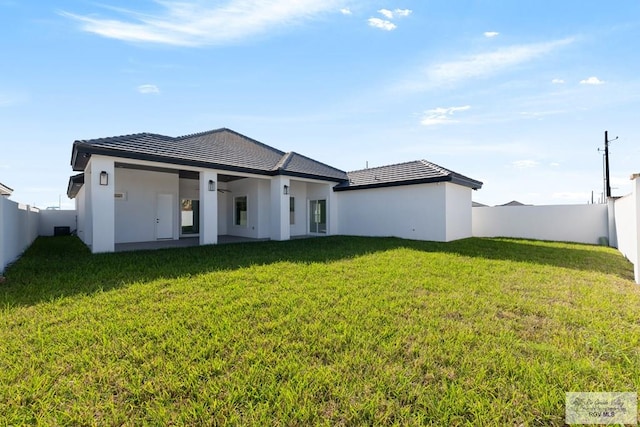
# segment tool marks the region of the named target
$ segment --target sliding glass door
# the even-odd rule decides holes
[[[309,219],[309,234],[326,234],[327,230],[326,200],[310,200]]]
[[[181,229],[182,235],[191,235],[199,233],[199,200],[183,199],[181,202]]]

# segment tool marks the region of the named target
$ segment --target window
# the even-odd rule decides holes
[[[294,225],[295,223],[295,201],[294,197],[290,197],[289,202],[290,223],[290,225]]]
[[[199,233],[199,201],[190,199],[181,199],[181,226],[182,234],[195,234]]]
[[[247,227],[247,196],[234,197],[234,223],[236,226]]]

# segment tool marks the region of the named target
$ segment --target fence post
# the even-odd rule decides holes
[[[608,245],[614,248],[618,248],[617,235],[616,225],[615,218],[615,199],[609,198],[607,202],[607,208],[608,230]]]
[[[634,275],[636,284],[640,284],[640,173],[632,174],[631,178],[633,182],[633,196],[634,208],[633,208],[635,219],[635,230],[633,236],[635,240],[635,259],[632,261],[634,265]]]

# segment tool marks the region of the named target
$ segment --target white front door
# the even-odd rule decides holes
[[[158,194],[157,199],[156,233],[156,239],[173,239],[173,194]]]

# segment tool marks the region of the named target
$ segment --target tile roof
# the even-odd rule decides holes
[[[12,194],[13,190],[13,189],[1,183],[0,184],[0,195],[6,196],[10,196]]]
[[[181,165],[213,168],[234,171],[240,171],[268,175],[275,175],[279,174],[331,180],[339,182],[347,179],[346,173],[314,160],[295,153],[286,153],[226,128],[177,137],[146,133],[87,140],[74,141],[71,163],[74,171],[83,171],[91,154],[98,154]]]
[[[283,160],[278,166],[278,170],[282,171],[285,174],[295,176],[301,176],[314,175],[329,178],[333,178],[340,181],[346,180],[347,176],[345,172],[297,153],[293,152],[289,152],[282,158]]]
[[[394,186],[438,182],[450,182],[476,189],[481,188],[482,182],[474,180],[463,175],[457,173],[425,160],[414,161],[391,165],[360,170],[347,173],[349,180],[340,184],[334,188],[337,191],[341,191]]]

